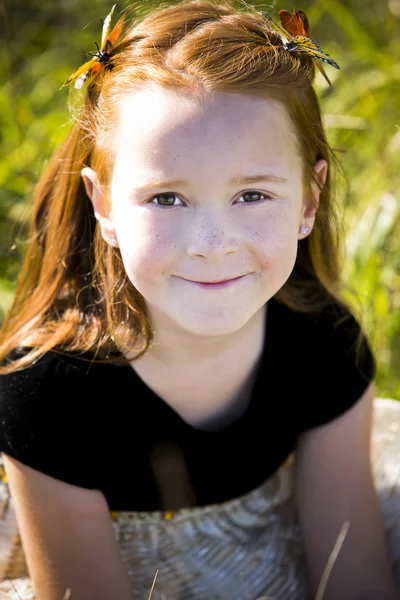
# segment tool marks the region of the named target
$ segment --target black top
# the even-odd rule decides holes
[[[357,402],[376,373],[376,363],[365,333],[359,369],[355,363],[355,340],[359,325],[352,313],[346,311],[347,319],[334,326],[339,316],[330,311],[313,317],[292,311],[273,298],[268,302],[267,327],[263,351],[250,402],[242,417],[216,431],[207,431],[188,424],[165,402],[151,390],[131,367],[82,361],[76,355],[48,352],[31,367],[0,377],[0,451],[43,473],[72,484],[103,491],[111,510],[153,511],[179,507],[165,506],[165,491],[161,488],[173,480],[174,462],[170,470],[165,456],[180,457],[193,493],[192,505],[201,506],[225,501],[246,494],[270,477],[294,449],[297,436],[302,431],[328,422],[346,411]],[[163,484],[155,467],[157,457],[162,459]],[[191,505],[184,499],[182,506]],[[175,476],[174,486],[180,481]]]

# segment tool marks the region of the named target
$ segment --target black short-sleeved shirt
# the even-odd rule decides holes
[[[76,354],[48,352],[32,366],[0,377],[0,451],[43,473],[72,484],[102,491],[111,510],[150,511],[168,509],[164,504],[165,495],[155,468],[155,457],[166,456],[165,448],[176,449],[170,456],[180,456],[193,494],[192,505],[201,506],[221,502],[246,494],[271,476],[294,449],[297,437],[302,431],[328,422],[342,414],[357,402],[375,375],[376,361],[364,333],[360,363],[356,365],[355,342],[360,326],[351,312],[341,312],[346,318],[337,324],[339,312],[328,311],[314,316],[296,313],[272,298],[267,303],[266,333],[262,355],[250,402],[242,416],[218,430],[208,431],[190,425],[149,388],[131,366],[83,362]],[[173,472],[163,461],[163,482],[174,481]]]

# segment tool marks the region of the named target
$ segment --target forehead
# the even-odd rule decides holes
[[[276,100],[255,96],[217,92],[201,96],[179,90],[171,90],[156,86],[143,88],[128,94],[121,101],[117,128],[114,139],[116,164],[130,164],[130,170],[144,167],[173,169],[207,165],[211,161],[215,165],[233,160],[236,169],[238,162],[255,163],[260,166],[269,162],[267,167],[286,170],[286,174],[298,166],[294,128],[284,107]]]

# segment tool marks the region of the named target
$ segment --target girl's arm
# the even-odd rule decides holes
[[[350,527],[330,575],[322,600],[396,600],[397,596],[388,558],[378,496],[373,481],[370,458],[370,442],[373,401],[375,390],[372,382],[357,403],[345,413],[327,424],[310,429],[299,436],[295,454],[295,494],[299,520],[304,537],[310,577],[315,595],[327,562],[344,522],[350,520]]]
[[[12,497],[14,501],[16,515],[28,567],[37,598],[41,600],[63,600],[67,588],[71,589],[71,600],[132,600],[131,584],[122,561],[112,527],[108,505],[103,494],[99,491],[82,488],[56,479],[29,467],[3,453],[4,464]]]

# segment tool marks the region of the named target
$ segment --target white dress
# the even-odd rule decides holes
[[[112,525],[127,571],[132,581],[134,597],[145,600],[148,596],[156,573],[159,568],[151,600],[254,600],[268,597],[274,600],[312,600],[304,567],[304,550],[301,533],[295,518],[293,499],[293,452],[283,465],[263,485],[243,496],[223,503],[202,507],[178,510],[173,513],[153,512],[125,512],[111,513]],[[372,462],[376,488],[378,492],[391,565],[397,588],[400,593],[400,402],[389,399],[375,399],[372,438]],[[3,483],[0,490],[6,503],[0,524],[0,600],[35,600],[32,583],[29,578],[19,536],[12,499],[9,495],[7,485]]]

